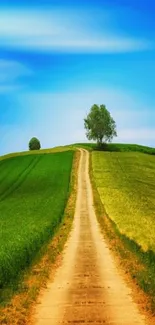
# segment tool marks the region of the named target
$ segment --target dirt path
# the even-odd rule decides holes
[[[89,155],[87,151],[82,150],[79,171],[78,193],[76,210],[74,222],[70,237],[64,249],[62,266],[57,269],[53,282],[48,284],[40,299],[40,303],[37,307],[35,317],[35,325],[79,324],[132,325],[142,325],[146,324],[143,316],[141,316],[136,305],[132,300],[130,290],[126,285],[118,272],[110,252],[105,243],[98,224],[96,218],[93,206],[92,191],[88,172],[89,162]]]

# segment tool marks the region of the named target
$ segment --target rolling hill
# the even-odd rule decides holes
[[[74,151],[65,151],[46,154],[37,154],[17,155],[11,158],[1,160],[0,165],[0,287],[1,289],[10,282],[17,278],[21,270],[29,266],[42,245],[49,240],[53,236],[55,231],[62,219],[69,193],[70,185],[70,176],[72,168]]]

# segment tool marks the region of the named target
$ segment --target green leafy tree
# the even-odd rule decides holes
[[[116,124],[109,111],[107,110],[105,105],[101,105],[99,106],[95,104],[91,107],[91,108],[89,113],[85,119],[84,120],[84,126],[86,130],[86,135],[89,141],[90,140],[95,140],[100,145],[102,145],[102,143],[111,142],[113,138],[113,137],[117,136],[116,128]]]
[[[29,142],[29,150],[40,150],[41,146],[40,141],[35,137],[33,137]]]

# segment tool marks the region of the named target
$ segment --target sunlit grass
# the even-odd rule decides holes
[[[47,149],[36,150],[28,151],[17,152],[11,153],[1,156],[0,157],[0,161],[14,157],[19,156],[23,156],[32,155],[36,154],[36,155],[52,153],[58,152],[62,152],[67,151],[73,149],[69,146],[60,146],[56,147]]]
[[[128,144],[114,143],[110,143],[104,144],[101,146],[97,146],[97,144],[93,143],[78,143],[73,145],[75,149],[76,148],[81,147],[90,151],[96,150],[112,152],[137,152],[146,153],[151,155],[155,155],[155,148],[153,148],[146,146],[134,144]]]
[[[93,171],[98,191],[105,208],[109,216],[115,223],[121,233],[126,235],[129,238],[134,240],[137,244],[141,246],[144,251],[151,250],[155,251],[155,174],[155,157],[153,156],[135,152],[96,152],[98,151],[92,153],[92,157]]]

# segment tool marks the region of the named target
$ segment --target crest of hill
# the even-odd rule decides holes
[[[72,146],[84,148],[90,151],[98,150],[99,151],[119,152],[139,152],[152,155],[155,155],[155,148],[150,147],[136,144],[126,144],[116,143],[104,144],[101,146],[100,147],[98,146],[94,143],[76,143],[78,144],[73,144]]]
[[[83,148],[89,150],[87,151],[92,151],[96,150],[99,151],[118,152],[138,152],[153,155],[155,155],[155,148],[136,144],[125,144],[117,143],[103,144],[101,147],[97,146],[97,144],[93,143],[76,143],[70,145],[60,146],[52,148],[38,150],[28,151],[17,152],[11,153],[1,156],[0,157],[0,161],[6,159],[7,159],[18,156],[33,155],[39,154],[39,155],[66,151],[71,150],[75,150],[79,148]]]

